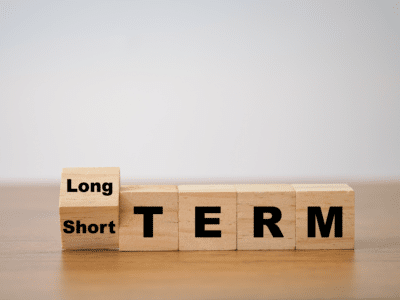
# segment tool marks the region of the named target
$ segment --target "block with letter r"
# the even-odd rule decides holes
[[[295,249],[295,232],[296,198],[295,192],[292,186],[287,184],[242,184],[236,185],[237,191],[237,246],[238,250],[272,250]]]

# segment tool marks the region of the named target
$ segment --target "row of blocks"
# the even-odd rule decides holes
[[[262,184],[216,185],[138,185],[120,186],[120,168],[63,168],[60,192],[60,219],[62,243],[63,249],[118,249],[122,251],[162,251],[185,250],[260,250],[295,249],[354,249],[354,191],[346,184]]]

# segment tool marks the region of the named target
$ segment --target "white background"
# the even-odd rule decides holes
[[[399,1],[193,1],[30,1],[26,2],[0,1],[0,180],[59,180],[62,167],[89,166],[120,166],[122,178],[247,178],[254,177],[277,178],[339,177],[354,178],[383,178],[400,177],[400,28]]]

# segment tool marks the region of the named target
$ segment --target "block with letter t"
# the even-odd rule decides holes
[[[294,184],[292,185],[296,192],[296,249],[354,249],[355,213],[355,195],[353,190],[346,184]]]
[[[119,204],[120,172],[119,168],[64,168],[62,172],[60,189],[59,206],[61,233],[62,249],[67,250],[90,249],[117,249],[119,240],[118,236],[119,220]]]
[[[178,250],[178,191],[177,186],[171,185],[132,185],[121,187],[120,196],[120,218],[119,245],[120,251],[167,251]]]

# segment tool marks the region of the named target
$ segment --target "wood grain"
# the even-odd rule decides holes
[[[119,240],[119,247],[120,251],[157,251],[178,250],[178,191],[177,186],[171,185],[132,185],[128,186],[121,186],[120,197],[120,217]],[[164,213],[153,216],[153,237],[144,237],[144,216],[140,214],[134,214],[134,206],[158,207],[162,207]]]
[[[62,249],[68,250],[87,249],[114,249],[118,248],[119,240],[118,236],[119,220],[119,198],[120,176],[119,168],[65,168],[62,173],[59,200],[59,208]],[[95,233],[90,233],[87,228],[85,233],[75,231],[71,233],[65,233],[67,229],[64,222],[71,221],[76,225],[78,220],[87,226],[94,224],[99,227],[103,224],[109,224],[113,222],[114,227],[109,226],[105,228],[103,233],[99,230]],[[102,191],[98,191],[97,185],[94,191],[80,192],[78,187],[81,182],[89,183],[99,183]],[[112,191],[111,195],[104,195],[102,188],[103,183],[112,183]],[[71,188],[79,190],[76,192],[67,192],[67,180],[71,179]]]
[[[79,251],[61,251],[58,204],[60,186],[43,181],[36,184],[0,183],[0,299],[290,299],[398,299],[400,294],[400,205],[400,181],[363,182],[353,182],[349,184],[355,192],[356,211],[355,218],[355,250],[261,251],[210,251],[126,252],[97,250]]]
[[[179,193],[179,250],[236,250],[236,188],[232,185],[178,185]],[[220,213],[205,214],[205,218],[219,218],[219,225],[205,225],[205,230],[219,230],[221,233],[221,237],[195,237],[195,211],[196,207],[220,207]]]
[[[296,214],[295,208],[296,206],[295,191],[291,185],[283,184],[247,184],[243,185],[236,185],[237,193],[237,250],[266,250],[289,249],[295,249],[295,232],[296,228],[295,224]],[[279,209],[281,213],[281,220],[276,224],[284,237],[273,237],[267,226],[264,226],[264,235],[262,238],[258,237],[254,237],[254,207],[275,207]],[[271,213],[268,217],[264,217],[267,219],[271,217]]]

